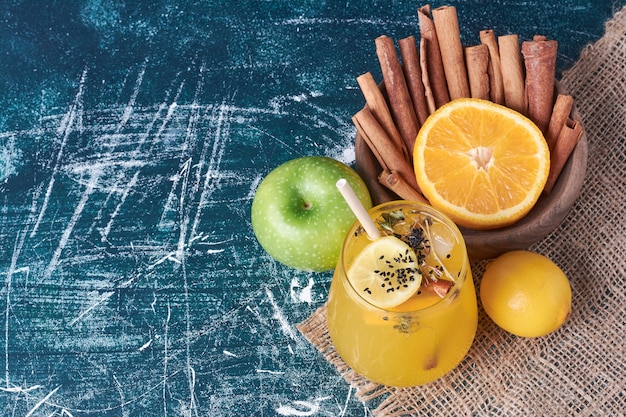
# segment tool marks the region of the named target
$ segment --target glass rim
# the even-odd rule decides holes
[[[393,200],[374,206],[367,211],[370,215],[378,210],[381,214],[385,208],[393,206],[417,208],[422,212],[425,212],[441,221],[453,231],[457,238],[458,244],[462,245],[463,260],[458,277],[446,295],[438,300],[433,304],[421,309],[404,311],[395,311],[375,306],[362,297],[347,277],[344,258],[346,245],[360,227],[362,227],[360,221],[357,219],[350,228],[342,244],[339,261],[336,268],[341,268],[341,282],[349,290],[347,295],[370,308],[391,315],[397,315],[424,314],[437,309],[447,301],[457,297],[462,285],[465,283],[468,274],[470,270],[469,265],[469,258],[465,241],[461,232],[457,225],[446,215],[440,211],[429,205],[418,201],[406,200]]]

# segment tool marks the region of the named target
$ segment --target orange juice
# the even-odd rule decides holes
[[[442,376],[457,366],[467,353],[474,339],[477,326],[477,307],[475,291],[464,241],[459,230],[451,220],[429,206],[410,201],[393,201],[373,208],[368,212],[384,235],[395,235],[408,243],[414,249],[420,264],[421,286],[408,300],[396,306],[382,309],[366,301],[360,294],[363,288],[355,288],[347,274],[359,269],[352,266],[358,255],[371,241],[358,222],[352,228],[345,239],[340,257],[330,288],[328,303],[328,329],[335,348],[345,362],[358,373],[375,382],[391,386],[415,386],[430,382]]]

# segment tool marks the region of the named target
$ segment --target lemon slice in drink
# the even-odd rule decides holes
[[[421,282],[421,274],[418,266],[416,254],[411,247],[401,240],[393,236],[385,236],[370,243],[355,257],[347,272],[348,279],[353,287],[366,301],[375,306],[384,309],[395,307],[405,302],[419,289]]]

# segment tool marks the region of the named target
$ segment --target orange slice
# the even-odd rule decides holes
[[[431,205],[445,213],[459,225],[474,229],[491,229],[512,224],[528,213],[540,196],[548,177],[550,159],[548,147],[540,130],[532,121],[516,111],[485,100],[464,98],[451,101],[431,114],[418,133],[414,149],[414,169],[418,184]]]

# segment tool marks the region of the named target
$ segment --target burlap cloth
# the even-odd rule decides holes
[[[626,373],[625,357],[626,231],[625,223],[626,187],[626,8],[622,8],[606,25],[606,33],[600,40],[584,49],[578,62],[562,76],[561,84],[574,96],[585,127],[589,143],[589,165],[582,193],[566,219],[556,231],[529,249],[547,256],[562,268],[570,280],[573,292],[573,313],[566,325],[556,332],[538,339],[518,338],[498,329],[479,306],[479,325],[475,341],[466,359],[453,371],[442,379],[418,388],[399,389],[380,386],[361,377],[348,368],[335,351],[327,333],[325,306],[297,326],[301,332],[357,391],[356,395],[378,416],[624,416],[626,411],[625,377]],[[472,262],[475,281],[478,286],[486,262]]]

